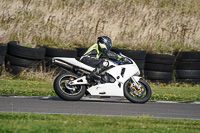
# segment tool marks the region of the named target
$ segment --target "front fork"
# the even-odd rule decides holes
[[[133,82],[133,86],[136,87],[137,90],[141,90],[142,88],[143,87],[139,84],[138,80],[139,82],[139,79],[137,79],[138,81],[135,81],[137,80],[133,77],[131,77],[131,78]]]

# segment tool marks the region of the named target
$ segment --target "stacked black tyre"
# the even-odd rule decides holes
[[[140,76],[144,77],[143,76],[143,72],[145,64],[146,52],[145,50],[131,50],[117,49],[113,48],[115,49],[112,49],[112,51],[118,54],[121,53],[126,56],[134,60],[134,61],[137,65],[140,70]]]
[[[57,66],[55,66],[52,62],[52,58],[55,57],[67,57],[76,58],[77,56],[77,50],[61,49],[48,47],[44,47],[46,50],[45,58],[44,67],[46,72],[50,72],[51,71],[55,72],[55,74],[61,73],[66,71],[61,68]]]
[[[200,83],[200,52],[193,52],[189,51],[191,52],[177,52],[175,53],[176,57],[176,62],[175,66],[176,72],[176,78],[178,82],[182,82],[187,83],[196,84]]]
[[[26,71],[34,70],[34,71],[39,69],[43,59],[45,55],[45,50],[44,48],[39,46],[37,48],[33,48],[25,47],[18,44],[20,43],[16,41],[12,41],[8,43],[8,47],[7,54],[5,60],[5,62],[6,70],[11,73],[15,75],[20,73],[23,71],[28,72]]]
[[[158,54],[154,54],[148,53],[146,56],[145,66],[144,75],[146,79],[152,82],[161,83],[168,83],[172,81],[173,77],[174,64],[175,60],[175,56],[173,55]]]
[[[1,44],[0,45],[0,76],[2,72],[2,66],[4,62],[5,57],[7,50],[7,45]]]
[[[79,58],[84,55],[84,53],[89,49],[87,48],[76,48],[77,52],[77,57]]]

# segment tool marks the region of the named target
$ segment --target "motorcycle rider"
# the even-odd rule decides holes
[[[117,54],[111,51],[110,51],[112,47],[112,42],[110,38],[106,36],[101,36],[97,38],[97,44],[93,44],[84,54],[81,58],[80,61],[83,63],[96,68],[87,76],[87,80],[90,81],[92,81],[92,79],[99,80],[101,79],[100,73],[107,69],[109,65],[109,62],[105,59],[108,58],[112,60],[121,60],[125,62],[127,61],[124,57],[120,56]],[[103,56],[106,58],[101,58]]]

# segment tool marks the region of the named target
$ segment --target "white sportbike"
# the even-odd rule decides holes
[[[52,60],[53,63],[63,68],[72,71],[68,73],[61,74],[57,76],[54,82],[54,88],[55,92],[61,99],[73,101],[80,100],[86,93],[86,95],[102,97],[106,96],[107,97],[117,96],[118,97],[124,97],[130,101],[134,103],[145,103],[150,99],[151,95],[151,89],[147,82],[142,79],[142,77],[139,77],[140,73],[139,69],[135,62],[131,59],[120,53],[120,55],[127,59],[129,63],[123,63],[123,61],[116,61],[108,60],[109,64],[108,68],[100,74],[102,80],[96,81],[92,84],[87,81],[86,76],[96,68],[87,65],[81,62],[77,58],[54,57]]]

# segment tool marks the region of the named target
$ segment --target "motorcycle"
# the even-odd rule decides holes
[[[52,58],[52,62],[57,65],[65,69],[70,70],[70,73],[64,73],[57,76],[53,83],[55,93],[63,100],[73,101],[80,100],[85,94],[90,96],[109,97],[115,96],[120,97],[124,97],[131,102],[136,103],[146,103],[150,99],[151,95],[151,89],[148,83],[138,75],[141,75],[138,67],[134,61],[126,56],[120,53],[120,55],[127,60],[126,63],[120,60],[116,61],[110,60],[108,58],[109,67],[104,71],[100,75],[102,80],[93,80],[96,81],[92,84],[87,81],[86,76],[96,69],[81,62],[77,58],[56,57]]]

